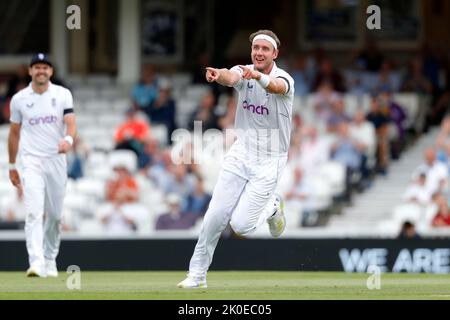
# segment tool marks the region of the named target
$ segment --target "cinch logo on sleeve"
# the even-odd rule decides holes
[[[250,111],[254,114],[263,115],[269,115],[269,110],[264,106],[256,106],[252,104],[248,104],[248,103],[249,102],[245,101],[243,103],[243,108]]]
[[[32,118],[29,120],[29,124],[32,126],[43,124],[49,124],[56,123],[58,119],[56,116],[46,116],[44,117],[38,117]]]

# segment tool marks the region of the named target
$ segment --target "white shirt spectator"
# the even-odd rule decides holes
[[[326,121],[332,113],[333,106],[340,102],[342,100],[342,96],[338,92],[334,91],[327,93],[323,93],[319,91],[318,93],[314,94],[313,99],[313,103],[316,112],[318,116],[322,121]]]
[[[277,189],[285,196],[286,205],[292,206],[301,205],[303,210],[313,210],[315,206],[315,193],[314,186],[312,183],[312,175],[302,169],[293,167],[292,166],[287,166],[282,175],[280,182],[281,186]]]
[[[135,230],[133,226],[135,218],[134,211],[135,213],[134,206],[125,204],[119,207],[109,204],[99,209],[98,216],[102,221],[106,233],[110,235],[128,235],[133,234]]]
[[[432,194],[429,191],[426,186],[427,185],[421,185],[417,183],[414,183],[407,188],[405,192],[402,196],[402,200],[406,202],[416,202],[421,205],[425,206],[431,203]]]
[[[435,194],[437,192],[441,191],[441,184],[445,188],[448,182],[448,170],[446,166],[438,161],[435,161],[431,166],[425,163],[421,165],[415,170],[413,178],[415,179],[418,175],[418,172],[422,172],[426,173],[426,187],[428,191],[431,195]]]
[[[376,133],[373,124],[367,121],[362,122],[364,123],[358,125],[353,122],[350,126],[350,134],[352,138],[367,147],[365,154],[370,157],[375,156],[376,148]]]
[[[4,202],[0,217],[0,220],[11,222],[14,221],[25,221],[26,215],[26,210],[24,200],[20,198],[19,197],[17,191],[13,197],[9,198]]]
[[[301,144],[300,153],[296,162],[302,169],[306,174],[310,175],[315,173],[320,166],[329,160],[330,146],[328,142],[321,138],[317,138],[312,140],[308,139]]]

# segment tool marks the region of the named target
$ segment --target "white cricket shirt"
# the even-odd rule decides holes
[[[71,92],[66,88],[50,83],[48,90],[41,94],[36,93],[32,88],[31,84],[26,88],[20,91],[12,98],[10,107],[11,111],[10,121],[13,123],[21,124],[19,150],[22,155],[32,155],[42,157],[50,157],[58,154],[58,144],[64,137],[65,133],[64,114],[73,112],[73,98]]]
[[[241,144],[249,151],[251,155],[260,156],[283,156],[287,155],[290,144],[292,112],[294,97],[294,81],[288,73],[277,67],[275,63],[270,74],[271,78],[282,78],[286,83],[288,91],[284,94],[272,94],[268,92],[255,79],[249,80],[242,79],[233,87],[239,92],[239,96],[235,120],[235,128],[238,139],[236,143]],[[230,70],[242,74],[242,70],[237,65]],[[248,68],[254,69],[254,65],[247,65]]]

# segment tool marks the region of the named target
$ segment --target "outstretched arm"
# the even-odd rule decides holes
[[[216,82],[222,85],[226,86],[231,87],[235,85],[240,81],[241,77],[238,72],[231,71],[227,69],[220,69],[212,68],[208,67],[207,69],[206,67],[206,80],[211,83]]]
[[[275,94],[286,94],[289,88],[286,81],[279,78],[273,78],[258,71],[249,68],[244,66],[239,66],[243,71],[243,76],[242,74],[243,79],[248,79],[246,80],[254,79],[261,83],[266,90],[270,93]],[[266,83],[263,82],[266,81]]]

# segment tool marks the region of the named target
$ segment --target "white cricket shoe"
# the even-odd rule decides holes
[[[45,278],[47,275],[44,269],[38,266],[29,266],[31,267],[27,270],[26,275],[28,277],[38,277]]]
[[[178,283],[177,287],[180,288],[190,289],[199,288],[207,288],[206,278],[201,278],[195,277],[188,275],[187,278],[179,283]]]
[[[45,264],[46,274],[48,277],[58,277],[58,272],[56,264],[56,261],[52,260],[45,260]]]
[[[269,223],[269,228],[271,235],[275,238],[277,238],[281,236],[285,229],[286,224],[286,220],[284,214],[284,203],[283,199],[280,195],[276,194],[275,197],[275,201],[274,206],[276,207],[276,211],[272,216],[267,219],[268,225]]]

